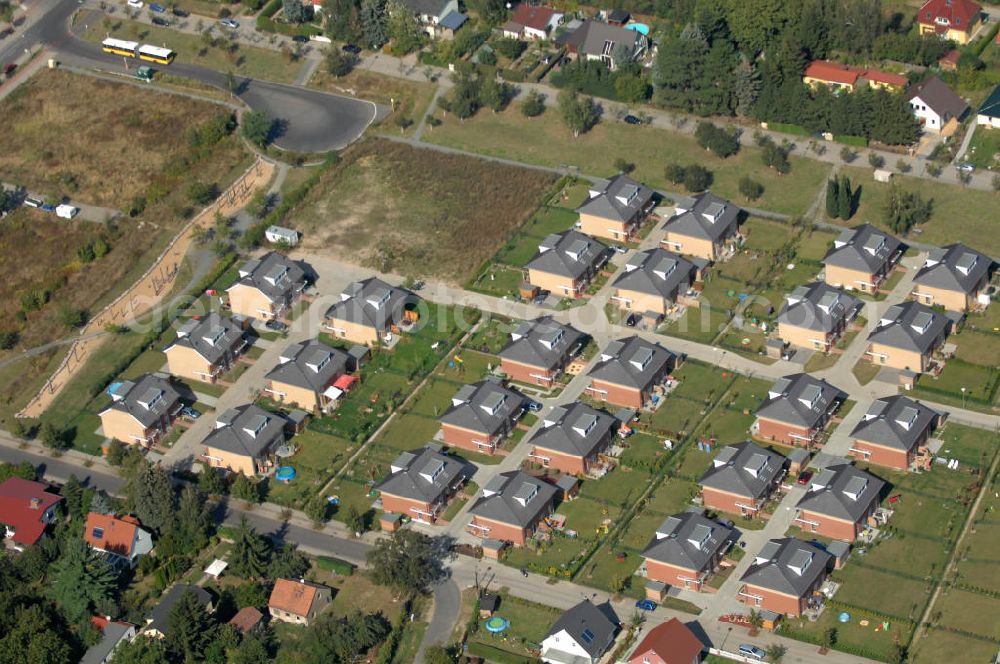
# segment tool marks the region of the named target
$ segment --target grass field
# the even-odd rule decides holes
[[[791,157],[792,171],[782,177],[762,165],[759,148],[743,146],[737,156],[722,160],[706,152],[688,135],[647,126],[636,127],[610,120],[602,122],[589,132],[575,139],[559,118],[557,110],[551,108],[536,118],[526,119],[515,103],[510,108],[501,113],[481,112],[472,119],[461,121],[450,115],[444,118],[444,124],[423,136],[426,140],[457,148],[554,167],[567,164],[577,167],[583,173],[607,177],[615,173],[614,161],[620,158],[636,165],[633,177],[653,187],[672,190],[678,188],[665,180],[664,167],[671,160],[682,164],[699,163],[714,174],[713,192],[735,201],[743,202],[738,190],[738,180],[746,174],[765,185],[765,192],[754,206],[788,214],[802,214],[808,209],[830,170],[828,165],[804,158]]]
[[[395,136],[412,134],[429,106],[435,91],[435,84],[399,78],[357,68],[345,76],[338,78],[330,75],[322,65],[310,79],[310,86],[338,94],[353,96],[393,107],[393,114],[389,116],[389,122],[383,123],[382,132]],[[395,123],[396,118],[407,118],[413,122],[403,133]]]
[[[232,71],[235,75],[284,83],[292,83],[303,64],[303,60],[294,60],[278,51],[240,45],[221,37],[215,31],[216,45],[210,44],[200,35],[185,33],[166,27],[160,27],[125,19],[108,17],[100,21],[93,21],[82,35],[89,41],[100,42],[109,35],[119,39],[139,41],[158,46],[166,45],[177,53],[176,62],[194,64],[224,72]],[[106,54],[110,62],[120,63],[120,57]]]
[[[1000,133],[980,126],[976,128],[968,150],[965,156],[965,160],[981,169],[1000,169]]]
[[[1000,236],[995,231],[991,210],[995,210],[1000,201],[1000,193],[962,187],[955,178],[954,169],[948,167],[938,181],[896,175],[893,179],[896,184],[907,191],[915,191],[925,198],[934,200],[931,220],[918,227],[919,233],[912,236],[915,241],[940,245],[961,241],[990,255],[1000,255]],[[883,213],[890,185],[874,182],[871,168],[845,167],[841,171],[850,177],[853,186],[861,185],[861,199],[858,211],[846,224],[853,225],[867,221],[884,228]]]
[[[380,140],[369,140],[349,149],[338,167],[331,169],[309,197],[291,216],[289,225],[306,232],[305,248],[329,252],[383,270],[418,276],[444,278],[461,284],[508,240],[556,179],[530,170],[496,164],[473,158],[444,154]]]

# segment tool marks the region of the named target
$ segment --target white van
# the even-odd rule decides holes
[[[75,217],[78,213],[79,209],[73,206],[65,204],[63,204],[56,207],[56,213],[58,217],[66,219],[71,219]]]

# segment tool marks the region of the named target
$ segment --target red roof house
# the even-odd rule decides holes
[[[522,3],[515,10],[510,21],[503,26],[504,36],[516,38],[533,39],[542,39],[546,38],[551,27],[558,22],[562,15],[557,13],[554,9],[548,7],[534,6]]]
[[[90,511],[87,516],[87,520],[84,533],[84,539],[91,548],[119,558],[133,567],[140,557],[150,552],[153,546],[151,534],[140,527],[138,520],[130,516],[120,518]]]
[[[697,664],[700,660],[701,654],[704,647],[702,643],[688,627],[676,618],[672,618],[668,621],[657,626],[649,631],[633,652],[628,660],[629,664]]]
[[[902,89],[909,83],[908,79],[904,76],[872,69],[854,67],[840,63],[824,60],[816,60],[809,64],[803,74],[803,81],[808,84],[817,83],[829,85],[846,87],[853,90],[860,83],[866,83],[871,87],[880,87]]]
[[[971,0],[928,0],[920,9],[917,14],[917,20],[920,34],[936,34],[944,38],[951,39],[961,44],[967,43],[981,22],[982,7]]]
[[[12,476],[0,484],[0,525],[5,526],[5,537],[10,538],[17,547],[21,548],[35,544],[43,534],[47,525],[54,523],[57,516],[56,505],[64,499],[60,495],[48,492],[45,484]]]

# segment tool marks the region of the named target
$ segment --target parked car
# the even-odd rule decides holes
[[[3,72],[5,76],[11,76],[16,69],[18,65],[15,63],[7,63],[3,68]]]
[[[641,599],[636,601],[635,606],[639,609],[645,611],[653,611],[657,608],[657,604],[653,601],[649,599]]]
[[[542,408],[542,403],[535,401],[529,401],[528,406],[527,404],[527,409],[532,412],[539,412]]]
[[[135,8],[141,8],[144,6],[144,2],[141,0],[127,0],[128,6]]]
[[[52,204],[47,203],[43,203],[40,207],[41,210],[47,212],[53,212],[56,210],[56,206]]]
[[[620,254],[624,254],[628,252],[627,248],[621,245],[612,245],[611,249],[615,252]]]
[[[762,649],[756,646],[749,644],[741,644],[739,647],[739,653],[743,656],[763,661],[766,657],[766,652]]]
[[[302,43],[306,43],[310,40],[307,36],[303,35],[296,35],[292,36],[292,42]]]
[[[182,417],[192,420],[198,419],[202,415],[199,411],[190,406],[186,406],[181,409],[180,413]]]
[[[234,30],[239,28],[239,23],[233,19],[225,18],[218,22],[223,26]]]
[[[967,162],[963,162],[956,165],[956,169],[961,172],[966,173],[973,173],[975,170],[975,166],[972,164]]]
[[[635,125],[641,125],[641,120],[637,117],[633,115],[629,114],[624,116],[623,120],[626,124]]]
[[[32,208],[41,208],[44,203],[43,201],[35,198],[29,197],[24,198],[24,206]]]
[[[631,327],[635,327],[638,323],[640,319],[638,314],[632,313],[627,317],[625,322],[626,326]]]
[[[281,332],[287,329],[287,325],[280,321],[272,319],[265,322],[265,327],[269,330]]]
[[[410,288],[413,291],[418,291],[424,288],[425,284],[423,280],[414,281]]]
[[[183,9],[178,7],[172,7],[172,14],[178,17],[185,18],[189,16],[189,13]]]
[[[813,472],[806,470],[801,472],[796,480],[798,485],[807,485],[813,476]]]
[[[158,3],[151,3],[149,7],[150,11],[157,13],[166,13],[166,7]]]
[[[362,52],[361,48],[355,45],[351,44],[345,44],[342,48],[343,51],[350,53],[354,55],[358,55]]]
[[[166,19],[162,17],[158,16],[154,16],[151,20],[152,23],[157,26],[166,27],[170,25],[170,22]]]

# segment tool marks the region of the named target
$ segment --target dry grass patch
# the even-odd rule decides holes
[[[528,216],[554,182],[555,176],[460,155],[451,155],[382,140],[369,140],[347,150],[341,164],[328,172],[291,219],[292,226],[305,232],[304,249],[325,252],[384,271],[463,282],[507,241]]]

